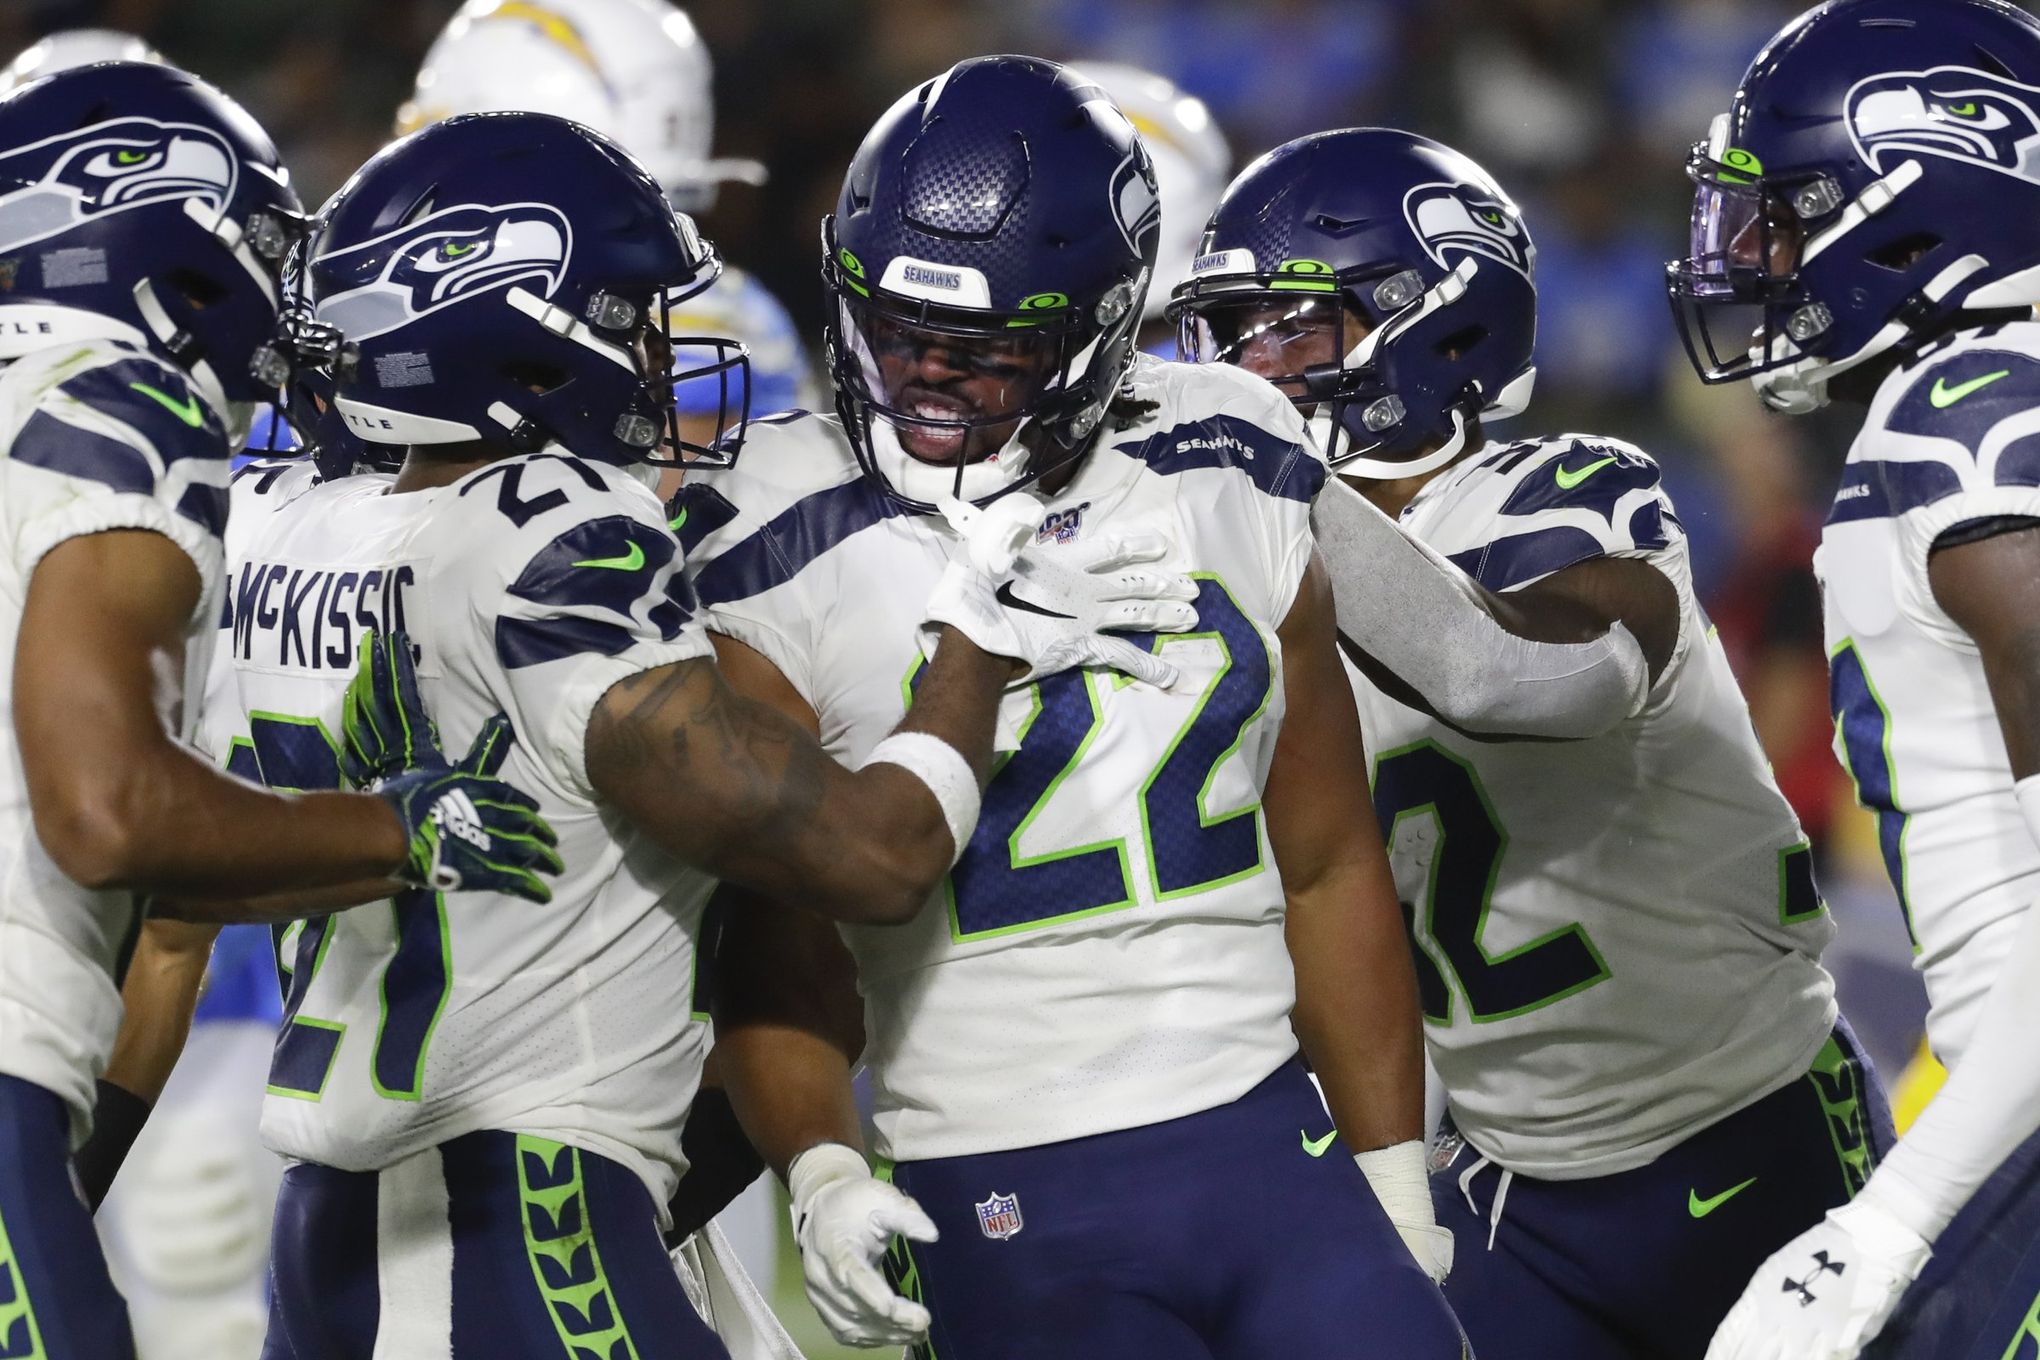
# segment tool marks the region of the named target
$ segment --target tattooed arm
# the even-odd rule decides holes
[[[794,899],[838,920],[884,924],[910,920],[950,868],[957,850],[937,798],[923,781],[895,764],[874,764],[853,772],[831,760],[811,734],[775,710],[731,690],[712,662],[699,658],[639,673],[614,685],[597,704],[588,727],[586,756],[589,777],[603,799],[676,856],[713,874],[769,896]],[[997,704],[1014,666],[947,630],[911,710],[896,731],[934,735],[963,755],[982,786],[988,772]]]

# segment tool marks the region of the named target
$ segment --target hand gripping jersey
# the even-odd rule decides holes
[[[1177,546],[1164,565],[1199,576],[1199,631],[1158,641],[1184,670],[1177,690],[1166,693],[1103,671],[1070,671],[1009,692],[1000,711],[1000,760],[972,840],[945,886],[909,926],[843,929],[860,969],[880,1154],[905,1161],[1027,1147],[1167,1120],[1233,1101],[1292,1056],[1293,977],[1283,938],[1285,899],[1258,806],[1285,707],[1276,627],[1289,611],[1309,556],[1308,507],[1325,474],[1291,408],[1266,383],[1236,371],[1140,359],[1133,371],[1134,400],[1155,405],[1130,428],[1108,429],[1067,486],[1051,497],[1037,538],[1046,546],[1110,532],[1159,531]],[[710,624],[770,658],[819,715],[824,746],[853,766],[902,718],[921,670],[921,610],[957,543],[942,520],[907,513],[860,470],[835,421],[802,413],[754,427],[738,470],[688,484],[682,540],[707,539],[689,560]]]
[[[508,712],[517,736],[502,776],[537,797],[567,866],[545,906],[487,894],[412,891],[290,928],[278,946],[290,983],[263,1115],[264,1141],[281,1154],[352,1171],[376,1170],[473,1130],[506,1130],[571,1144],[632,1167],[663,1205],[683,1164],[678,1139],[706,1045],[690,1013],[696,934],[709,885],[599,806],[584,767],[584,735],[593,705],[615,681],[639,670],[710,654],[655,497],[621,470],[543,453],[494,463],[445,488],[396,495],[379,476],[354,477],[309,488],[277,509],[234,567],[226,635],[244,728],[229,764],[276,788],[334,787],[340,706],[363,630],[406,630],[418,649],[422,692],[449,758],[458,759],[490,714]]]
[[[0,697],[8,755],[0,764],[0,1052],[0,1070],[62,1095],[71,1108],[74,1141],[88,1132],[95,1082],[109,1055],[121,1012],[114,974],[138,927],[137,899],[125,892],[94,892],[78,887],[57,869],[37,840],[12,722],[13,665],[30,577],[44,554],[71,537],[112,530],[147,530],[167,536],[193,560],[203,586],[185,656],[184,694],[195,695],[205,672],[218,596],[229,448],[221,419],[178,371],[135,348],[112,342],[92,342],[47,349],[0,367]],[[190,709],[173,718],[187,734]]]
[[[1958,1062],[2028,904],[2040,893],[2040,850],[2017,805],[2005,747],[1977,650],[1932,597],[1927,564],[1936,537],[1957,525],[1998,516],[2040,517],[2040,325],[2024,323],[1960,335],[1884,379],[1853,445],[1814,560],[1822,586],[1837,748],[1865,805],[1877,814],[1884,862],[1902,903],[1930,998],[1929,1038],[1937,1055],[1951,1068]]]
[[[1473,740],[1385,696],[1355,674],[1377,810],[1401,898],[1411,908],[1428,1045],[1459,1129],[1476,1149],[1506,1169],[1547,1179],[1579,1179],[1629,1170],[1806,1072],[1836,1021],[1832,982],[1817,960],[1834,929],[1813,881],[1809,845],[1770,776],[1736,682],[1693,597],[1685,537],[1648,455],[1611,439],[1566,436],[1486,447],[1435,478],[1403,513],[1402,525],[1493,592],[1516,590],[1570,565],[1604,555],[1648,560],[1679,593],[1680,640],[1640,713],[1594,739],[1566,742]]]

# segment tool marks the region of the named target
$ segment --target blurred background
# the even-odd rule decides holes
[[[1205,103],[1231,149],[1233,170],[1292,136],[1339,126],[1391,123],[1447,141],[1486,165],[1524,206],[1538,250],[1541,316],[1537,399],[1521,428],[1612,433],[1657,455],[1692,539],[1700,594],[1739,672],[1776,774],[1811,835],[1842,936],[1829,958],[1856,1026],[1892,1081],[1913,1056],[1924,1006],[1896,903],[1876,857],[1874,832],[1831,753],[1818,594],[1808,563],[1849,435],[1843,422],[1767,418],[1744,388],[1702,388],[1680,352],[1663,297],[1663,261],[1683,250],[1689,196],[1682,161],[1765,38],[1801,7],[1775,0],[1255,0],[720,0],[688,8],[714,64],[715,155],[763,162],[767,183],[726,185],[701,221],[709,236],[783,302],[810,354],[818,353],[821,306],[817,229],[862,132],[897,95],[963,57],[999,50],[1125,63],[1167,76]],[[0,7],[0,62],[51,31],[93,25],[128,30],[241,99],[277,139],[309,205],[318,203],[386,139],[425,51],[457,6],[454,0],[7,0]],[[795,1271],[781,1271],[782,1297],[800,1314]]]

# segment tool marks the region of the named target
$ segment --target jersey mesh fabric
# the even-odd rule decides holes
[[[1817,958],[1834,931],[1811,877],[1811,857],[1796,819],[1772,780],[1729,665],[1694,600],[1684,534],[1650,457],[1616,440],[1563,436],[1485,447],[1429,483],[1403,514],[1402,525],[1494,592],[1516,590],[1581,561],[1605,556],[1638,558],[1654,565],[1677,590],[1680,638],[1639,713],[1598,737],[1573,742],[1475,741],[1388,697],[1354,672],[1376,804],[1401,899],[1412,908],[1428,1046],[1460,1130],[1479,1151],[1508,1169],[1549,1179],[1577,1179],[1628,1170],[1805,1072],[1836,1020],[1832,983]]]
[[[1241,373],[1140,360],[1132,396],[1152,408],[1107,434],[1067,486],[1046,499],[1042,550],[1109,532],[1156,531],[1174,546],[1165,565],[1200,574],[1200,632],[1159,643],[1185,672],[1172,694],[1097,672],[1069,672],[1008,693],[998,724],[1002,760],[971,843],[949,882],[909,926],[845,929],[865,994],[880,1153],[903,1161],[1032,1146],[1179,1117],[1238,1098],[1293,1054],[1293,982],[1283,936],[1284,897],[1258,808],[1284,709],[1276,627],[1289,611],[1309,556],[1308,505],[1325,476],[1292,409],[1268,385]],[[814,707],[829,751],[854,765],[901,719],[918,666],[921,611],[955,544],[940,520],[904,513],[860,472],[835,421],[806,415],[757,427],[739,470],[695,494],[726,509],[692,561],[710,625],[764,652]]]
[[[36,836],[20,751],[14,742],[13,669],[30,579],[46,553],[73,537],[115,530],[142,530],[166,536],[191,559],[201,587],[185,655],[184,694],[196,694],[204,675],[218,597],[229,449],[221,420],[176,370],[138,349],[112,342],[93,342],[42,350],[0,369],[0,669],[0,730],[7,734],[7,755],[0,763],[0,1071],[57,1093],[71,1110],[73,1139],[81,1142],[88,1129],[95,1081],[109,1056],[121,1009],[112,971],[138,923],[135,897],[125,892],[89,892],[65,878]]]

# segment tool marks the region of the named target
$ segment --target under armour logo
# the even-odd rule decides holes
[[[1844,1274],[1846,1263],[1831,1261],[1825,1249],[1813,1255],[1814,1268],[1803,1282],[1787,1278],[1781,1287],[1783,1292],[1795,1292],[1799,1294],[1801,1307],[1809,1307],[1817,1300],[1810,1287],[1824,1273]]]
[[[490,849],[490,839],[483,826],[479,811],[464,790],[455,789],[438,800],[432,809],[431,818],[445,833],[449,833],[484,851]]]

